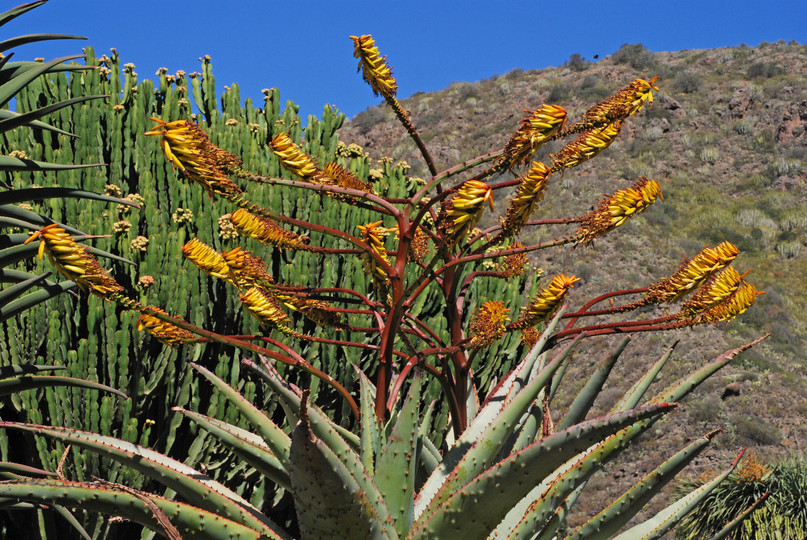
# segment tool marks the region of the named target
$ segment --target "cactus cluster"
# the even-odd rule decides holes
[[[108,171],[83,177],[84,185],[142,202],[143,212],[123,207],[105,214],[68,202],[53,210],[106,235],[86,249],[57,224],[36,226],[25,249],[46,251],[59,271],[93,294],[75,318],[63,318],[74,299],[55,298],[45,318],[40,305],[5,323],[2,331],[22,335],[0,349],[2,365],[40,357],[57,358],[90,382],[90,400],[62,388],[15,395],[17,416],[0,424],[20,445],[0,444],[3,459],[22,461],[30,432],[42,467],[0,482],[0,499],[117,514],[167,537],[249,538],[330,537],[555,537],[590,477],[697,385],[753,343],[730,351],[654,396],[644,397],[669,353],[644,374],[605,417],[585,419],[626,342],[602,364],[560,419],[552,403],[575,345],[590,335],[658,331],[730,319],[748,309],[759,293],[728,265],[738,255],[731,243],[705,249],[668,278],[642,289],[609,292],[572,311],[561,307],[578,278],[558,274],[541,290],[539,272],[525,271],[526,254],[563,245],[589,244],[661,198],[660,184],[644,178],[600,201],[588,215],[559,219],[533,218],[552,176],[592,159],[615,140],[623,123],[652,101],[655,80],[637,79],[567,128],[565,109],[549,104],[529,113],[503,149],[438,172],[407,111],[398,103],[391,71],[369,35],[353,38],[363,77],[387,101],[423,155],[432,176],[423,184],[406,177],[406,168],[385,162],[372,175],[368,156],[341,152],[335,133],[345,117],[328,106],[304,128],[291,101],[281,113],[277,89],[266,90],[262,109],[240,101],[236,84],[217,98],[210,57],[202,58],[202,73],[157,71],[158,80],[139,82],[133,66],[85,49],[88,70],[39,78],[18,100],[23,113],[45,93],[63,101],[94,93],[111,95],[107,103],[87,101],[72,115],[62,112],[59,126],[85,135],[81,145],[64,136],[28,143],[34,157],[109,162]],[[680,451],[569,538],[595,538],[613,535],[712,439],[709,433]],[[657,539],[717,484],[727,472],[623,535]],[[681,311],[656,319],[620,317],[645,305],[675,302],[694,292]],[[476,229],[497,192],[517,186],[497,226]],[[544,242],[526,246],[516,240],[522,229],[536,226],[570,227]],[[65,510],[61,515],[85,536],[105,536],[114,525],[89,517],[81,524]],[[520,176],[517,171],[547,140],[574,139]],[[103,269],[92,253],[99,247],[136,262]],[[121,405],[95,395],[107,386],[127,391]],[[33,172],[18,181],[54,183],[55,177]],[[516,180],[489,180],[503,171],[515,171]],[[264,384],[240,377],[243,364]],[[213,389],[184,368],[187,360]],[[282,512],[284,497],[291,497],[293,511]],[[641,297],[615,305],[613,298]]]

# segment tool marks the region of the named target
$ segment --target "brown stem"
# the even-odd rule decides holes
[[[584,305],[578,313],[563,314],[562,318],[570,318],[572,319],[563,330],[568,330],[572,328],[577,321],[579,317],[593,315],[608,314],[619,308],[611,308],[606,310],[588,311],[589,308],[604,300],[614,297],[624,295],[644,293],[649,289],[647,288],[639,288],[635,289],[629,289],[609,292],[594,298]]]
[[[436,177],[437,171],[432,158],[420,136],[411,121],[408,112],[403,109],[397,99],[393,96],[385,96],[385,99],[407,131],[415,143],[426,163],[431,175]]]

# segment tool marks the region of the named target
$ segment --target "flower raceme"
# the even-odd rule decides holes
[[[739,255],[739,250],[727,240],[712,248],[706,247],[691,260],[685,259],[674,274],[650,286],[642,303],[667,303],[676,301],[699,287],[711,276],[731,263]]]
[[[245,293],[238,296],[249,313],[259,320],[262,325],[271,328],[280,327],[290,320],[287,314],[281,309],[279,301],[269,292],[259,287],[252,287]]]
[[[387,271],[379,261],[389,262],[384,245],[384,237],[390,232],[381,226],[382,221],[376,222],[357,226],[361,234],[360,239],[370,247],[375,257],[369,253],[365,252],[361,253],[361,260],[366,274],[372,275],[374,279],[384,282],[388,281],[388,275]]]
[[[195,123],[183,120],[171,122],[165,122],[153,116],[151,119],[159,124],[145,135],[161,136],[160,144],[168,160],[183,172],[191,180],[201,185],[211,197],[215,194],[227,197],[240,194],[241,190],[223,171],[229,168],[240,167],[240,160],[233,155],[214,146],[210,141],[206,133]]]
[[[620,190],[600,201],[597,207],[592,213],[588,214],[577,232],[579,242],[587,243],[623,224],[632,216],[641,212],[655,202],[657,198],[663,199],[659,184],[655,181],[642,177],[630,188]]]
[[[307,154],[302,151],[291,139],[286,133],[282,132],[276,135],[270,144],[271,149],[279,159],[281,164],[285,169],[293,174],[303,181],[320,184],[325,183],[323,172],[319,170]]]
[[[62,228],[55,224],[50,224],[32,234],[24,243],[27,244],[38,239],[40,243],[38,252],[40,260],[45,252],[51,262],[62,275],[76,283],[79,287],[97,296],[107,299],[124,291],[123,287],[116,282],[99,264],[96,258],[88,252],[88,248],[75,242],[71,236]]]
[[[646,103],[652,104],[653,100],[652,90],[659,90],[655,83],[659,77],[657,76],[648,81],[640,78],[623,88],[614,95],[603,101],[596,104],[583,114],[581,119],[563,133],[567,135],[592,129],[601,128],[617,121],[621,121],[639,112]]]
[[[680,313],[680,317],[691,317],[699,313],[704,312],[720,304],[733,295],[743,283],[743,277],[731,265],[721,271],[709,277],[707,281],[688,299],[683,303]]]
[[[149,314],[142,314],[137,321],[137,327],[139,331],[145,330],[151,335],[163,344],[173,347],[178,347],[184,344],[195,342],[197,339],[195,335],[188,331]],[[158,308],[152,306],[148,308],[163,315],[168,315],[166,312]]]
[[[505,147],[504,154],[499,162],[500,168],[512,168],[529,159],[544,143],[550,139],[563,128],[568,114],[565,109],[556,105],[544,105],[533,111],[526,110],[519,128],[512,136]]]
[[[459,239],[464,238],[477,223],[481,217],[486,202],[493,211],[493,192],[489,185],[483,182],[475,180],[468,180],[461,185],[456,196],[447,204],[447,216],[448,220],[447,229],[450,244],[456,243]]]
[[[556,154],[552,156],[553,162],[550,170],[552,173],[575,166],[592,158],[610,145],[616,138],[620,131],[622,125],[621,121],[617,121],[601,129],[594,129],[581,133],[576,139],[565,146]]]
[[[569,276],[560,274],[553,277],[548,287],[542,290],[539,294],[527,307],[515,325],[519,328],[536,325],[549,319],[559,309],[569,290],[580,279],[575,276]]]
[[[371,87],[375,95],[379,95],[389,100],[394,100],[397,92],[397,83],[385,58],[381,56],[371,35],[349,36],[354,44],[354,57],[359,59],[358,71],[362,71],[363,78]]]
[[[232,282],[230,270],[222,254],[216,251],[211,247],[194,238],[182,247],[183,255],[195,265],[209,275],[228,281]]]
[[[487,301],[476,312],[470,325],[469,332],[472,336],[469,343],[469,348],[476,349],[490,346],[495,341],[501,337],[506,332],[506,324],[511,320],[506,316],[510,310],[504,306],[504,302],[500,301]]]
[[[537,203],[543,200],[543,192],[547,184],[550,173],[549,169],[541,162],[534,162],[532,167],[528,173],[522,177],[516,194],[501,221],[502,229],[507,235],[516,235],[529,219],[535,209]]]
[[[304,250],[308,249],[309,237],[305,235],[300,235],[285,229],[269,218],[254,215],[241,208],[230,214],[230,221],[240,234],[254,238],[263,243],[282,249]]]

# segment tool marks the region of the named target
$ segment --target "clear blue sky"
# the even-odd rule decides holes
[[[134,2],[119,0],[53,0],[9,23],[2,30],[3,38],[34,32],[79,34],[89,37],[87,42],[61,41],[46,45],[28,45],[16,49],[18,59],[51,58],[80,52],[81,47],[91,43],[99,57],[115,46],[124,63],[134,62],[140,80],[154,76],[156,69],[199,71],[199,56],[211,55],[218,89],[237,81],[242,95],[261,103],[261,88],[278,87],[283,100],[292,99],[301,106],[301,115],[320,114],[324,103],[334,104],[350,117],[379,102],[357,73],[349,35],[372,34],[393,67],[401,98],[418,91],[440,90],[455,81],[476,81],[517,68],[532,69],[559,65],[576,52],[587,58],[609,55],[625,43],[642,43],[653,51],[669,51],[785,41],[807,42],[807,0],[729,1],[518,1],[397,1],[275,1],[145,0]],[[5,10],[19,2],[3,2]]]

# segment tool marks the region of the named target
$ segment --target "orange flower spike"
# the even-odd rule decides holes
[[[237,247],[232,250],[222,252],[222,255],[230,271],[230,275],[238,288],[249,288],[254,286],[271,287],[275,281],[266,268],[266,264],[262,259],[252,256],[249,251],[246,251],[239,247]]]
[[[620,121],[617,121],[604,128],[587,131],[580,134],[576,139],[565,146],[556,154],[552,156],[553,162],[550,171],[555,172],[578,165],[592,158],[609,146],[615,139],[619,133],[622,125]]]
[[[652,90],[660,90],[654,83],[660,78],[657,76],[649,81],[642,79],[637,79],[627,86],[621,89],[614,95],[592,107],[584,113],[580,121],[569,129],[569,132],[576,132],[603,126],[622,120],[637,113],[647,104],[652,104],[653,100]]]
[[[363,35],[361,36],[349,36],[354,44],[354,57],[359,59],[358,71],[361,71],[364,79],[371,87],[375,95],[380,95],[387,99],[394,99],[397,92],[397,83],[387,62],[385,57],[381,56],[371,35]]]
[[[87,247],[76,243],[70,235],[62,228],[55,224],[50,224],[35,232],[23,244],[27,244],[38,239],[40,243],[38,253],[40,260],[46,252],[50,261],[62,275],[73,281],[83,289],[103,298],[107,298],[111,295],[125,291],[99,264],[96,258],[89,252]]]
[[[504,155],[500,163],[507,164],[508,169],[526,161],[546,142],[562,129],[567,119],[567,113],[565,109],[556,105],[544,105],[533,111],[526,110],[518,130],[512,135],[505,147]]]
[[[522,228],[534,211],[537,204],[544,198],[543,192],[548,182],[550,171],[542,162],[534,162],[529,172],[523,176],[517,192],[501,221],[502,227],[507,234],[514,235]]]
[[[230,221],[236,228],[240,234],[254,238],[265,244],[274,246],[281,249],[285,248],[303,250],[308,248],[309,236],[301,235],[285,229],[269,218],[254,215],[240,208],[230,215]]]
[[[283,312],[278,301],[269,293],[259,287],[252,287],[245,293],[239,296],[246,309],[265,326],[270,327],[275,327],[290,320],[287,314]]]
[[[765,293],[761,291],[757,291],[753,285],[743,282],[743,286],[736,290],[733,295],[726,300],[701,314],[695,320],[695,324],[702,323],[715,323],[730,320],[743,313],[755,303],[757,296]]]
[[[314,183],[322,183],[322,173],[315,165],[308,155],[303,152],[291,139],[284,131],[276,135],[270,144],[271,149],[279,159],[282,166],[303,181]]]
[[[197,340],[196,336],[190,332],[162,320],[152,315],[144,314],[137,319],[137,329],[140,331],[145,330],[163,344],[173,347],[177,347],[183,344],[191,343]],[[154,310],[164,315],[168,314],[164,311],[155,307],[149,307]]]
[[[195,265],[209,275],[232,282],[230,274],[230,270],[223,256],[211,247],[194,238],[182,247],[183,255]]]
[[[473,180],[468,180],[461,185],[457,194],[451,201],[447,216],[451,220],[448,230],[454,242],[465,237],[470,230],[475,226],[481,217],[486,203],[493,209],[493,193],[491,188],[484,182]]]
[[[724,241],[714,248],[706,247],[691,260],[684,260],[678,270],[672,275],[651,286],[645,296],[645,300],[650,303],[674,302],[700,286],[713,274],[729,265],[740,252],[731,242]]]
[[[633,187],[618,191],[600,202],[594,212],[590,213],[577,232],[581,242],[587,243],[623,224],[632,216],[641,212],[655,202],[657,198],[663,199],[658,182],[641,177]]]
[[[683,317],[691,317],[701,312],[708,310],[721,303],[734,294],[743,283],[743,277],[733,267],[729,266],[718,273],[711,276],[683,305],[680,314]]]
[[[560,274],[553,277],[548,287],[542,290],[536,298],[531,302],[518,322],[520,327],[529,326],[533,326],[552,317],[560,307],[569,291],[575,283],[579,281],[577,277]]]
[[[384,236],[388,235],[388,230],[380,226],[383,221],[377,221],[363,226],[359,225],[357,227],[361,233],[360,239],[369,246],[372,251],[383,261],[388,261],[384,244]],[[387,271],[378,262],[377,260],[368,253],[362,253],[361,258],[365,272],[371,275],[376,279],[384,281],[388,280]]]
[[[505,307],[503,301],[487,301],[476,312],[469,328],[469,333],[472,337],[469,343],[469,348],[474,349],[490,346],[495,341],[501,337],[506,332],[506,324],[511,320],[506,316],[510,310]]]

